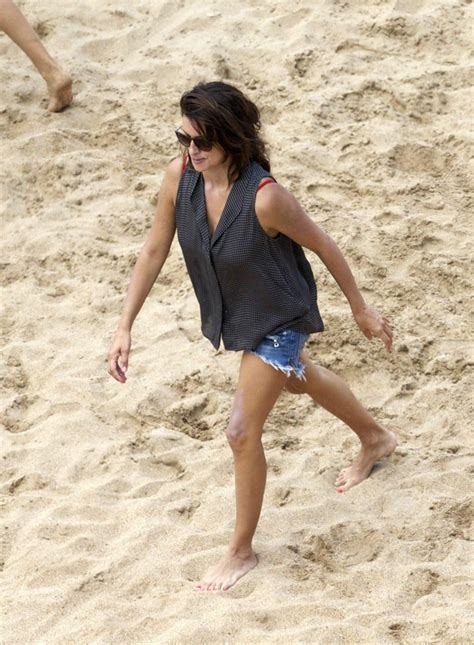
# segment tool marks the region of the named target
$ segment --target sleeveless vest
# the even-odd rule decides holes
[[[255,162],[251,162],[234,184],[212,238],[209,231],[206,209],[203,175],[188,166],[180,179],[176,204],[176,224],[178,237],[188,272],[200,306],[202,333],[218,350],[221,336],[226,350],[253,350],[265,336],[289,328],[306,333],[323,331],[324,327],[317,305],[317,289],[310,265],[300,245],[281,233],[273,239],[264,232],[255,213],[256,192],[261,180],[272,175]]]

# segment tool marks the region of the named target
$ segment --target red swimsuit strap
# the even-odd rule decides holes
[[[277,183],[275,179],[271,177],[268,177],[268,178],[264,180],[262,184],[258,187],[256,192],[257,192],[266,185],[270,183]]]
[[[256,192],[257,192],[266,185],[270,183],[277,183],[275,179],[272,177],[267,177],[259,187],[258,187]],[[188,163],[188,156],[186,153],[183,157],[182,162],[181,174],[184,174],[185,171]]]

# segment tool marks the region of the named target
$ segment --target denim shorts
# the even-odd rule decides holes
[[[309,335],[292,329],[286,329],[274,334],[265,336],[251,353],[257,355],[266,363],[277,369],[281,370],[289,376],[293,372],[299,380],[306,380],[304,373],[305,366],[299,358],[300,354]]]

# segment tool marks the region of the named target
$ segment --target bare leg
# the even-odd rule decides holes
[[[227,554],[219,563],[208,571],[196,588],[201,591],[227,590],[240,578],[257,565],[257,559],[252,549],[252,541],[260,515],[266,480],[266,462],[261,439],[264,422],[279,396],[287,380],[287,375],[264,363],[259,357],[245,351],[242,357],[240,373],[227,433],[228,440],[232,449],[234,458],[236,493],[236,522],[233,536]]]
[[[0,28],[19,46],[30,59],[46,82],[49,95],[49,101],[48,110],[52,112],[60,111],[72,102],[72,80],[60,67],[56,61],[51,57],[41,42],[38,36],[15,4],[10,0],[0,0]]]
[[[301,358],[305,365],[305,372],[306,382],[297,380],[293,374],[289,379],[286,388],[293,393],[307,393],[318,403],[323,407],[346,423],[358,436],[361,442],[361,449],[354,463],[349,467],[341,471],[336,481],[337,491],[344,492],[368,477],[374,465],[378,460],[391,454],[396,446],[396,439],[394,434],[380,426],[370,414],[355,397],[344,380],[329,370],[314,364],[303,351]]]

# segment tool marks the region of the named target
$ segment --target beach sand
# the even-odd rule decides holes
[[[470,525],[472,514],[472,340],[469,323],[470,274],[468,270],[471,118],[471,6],[467,0],[322,0],[210,2],[27,0],[19,4],[51,52],[74,77],[74,106],[61,114],[48,114],[45,85],[23,53],[0,33],[1,391],[1,640],[3,644],[177,643],[284,644],[473,643],[469,601]],[[233,464],[225,432],[241,354],[214,350],[200,332],[199,311],[176,238],[168,260],[135,325],[128,381],[124,387],[107,375],[105,361],[133,265],[151,222],[165,164],[178,152],[173,130],[179,123],[178,97],[197,81],[218,79],[237,84],[260,106],[274,174],[342,248],[368,301],[392,320],[396,339],[392,355],[359,333],[345,299],[318,257],[307,252],[319,286],[319,303],[327,330],[312,336],[307,349],[313,360],[344,376],[377,419],[398,434],[400,447],[366,482],[343,495],[336,495],[332,481],[357,452],[357,438],[340,422],[307,398],[283,394],[264,428],[269,480],[255,543],[260,565],[226,593],[205,594],[194,591],[195,582],[225,551],[234,523]]]

